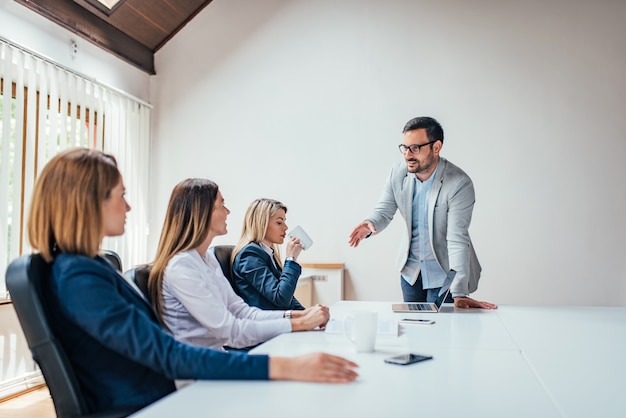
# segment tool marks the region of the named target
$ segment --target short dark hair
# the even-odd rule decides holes
[[[405,133],[409,131],[420,129],[425,129],[430,143],[439,140],[443,143],[444,138],[444,134],[442,126],[440,125],[438,121],[431,117],[424,117],[416,117],[408,121],[405,125],[402,132]]]

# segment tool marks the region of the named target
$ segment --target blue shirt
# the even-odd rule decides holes
[[[414,183],[412,213],[412,235],[408,259],[401,273],[403,279],[413,286],[416,282],[420,271],[422,275],[422,285],[423,289],[428,289],[441,287],[446,277],[445,273],[435,258],[430,239],[428,219],[428,201],[437,169],[435,170],[429,178],[423,182],[414,175]]]

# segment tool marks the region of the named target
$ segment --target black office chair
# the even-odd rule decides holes
[[[112,418],[125,417],[134,411],[118,410],[104,413],[90,414],[72,367],[63,348],[54,335],[49,325],[47,313],[48,307],[44,296],[49,294],[48,286],[51,273],[51,264],[47,263],[40,254],[24,255],[11,262],[6,271],[6,284],[11,296],[12,302],[34,360],[40,367],[53,401],[56,413],[58,418],[76,418],[80,417],[105,418]]]
[[[149,264],[145,264],[130,269],[124,272],[124,276],[128,279],[132,280],[139,288],[145,296],[147,300],[151,302],[151,298],[149,294],[148,287],[148,279],[150,272],[151,267]]]
[[[115,251],[109,250],[102,250],[103,254],[107,260],[109,260],[118,271],[122,272],[123,270],[122,262],[120,257]]]
[[[232,272],[232,265],[231,261],[232,253],[234,249],[235,245],[218,245],[213,247],[214,253],[219,263],[223,273],[229,282],[231,286],[237,295],[240,295],[240,293],[234,279]]]
[[[232,265],[231,258],[235,245],[217,245],[212,248],[224,275],[237,295],[241,296],[237,286],[234,280],[232,272]],[[238,352],[246,352],[250,350],[256,346],[247,347],[243,348],[233,348],[228,346],[224,346],[225,350],[231,352],[231,351]]]

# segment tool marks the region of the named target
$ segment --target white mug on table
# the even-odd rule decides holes
[[[378,324],[378,317],[377,312],[371,311],[353,311],[351,315],[346,318],[345,323],[345,332],[348,337],[353,343],[357,352],[373,352],[375,348],[376,339]]]

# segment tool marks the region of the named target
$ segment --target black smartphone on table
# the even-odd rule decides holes
[[[386,358],[384,361],[387,363],[403,365],[407,365],[427,360],[434,358],[429,355],[424,355],[409,353]]]

